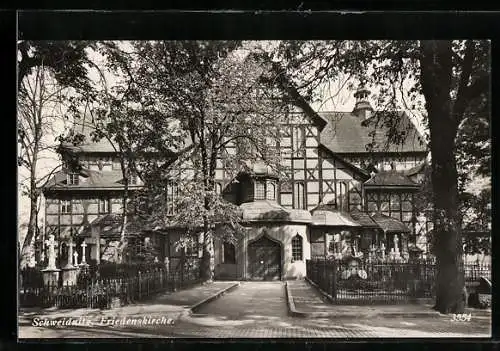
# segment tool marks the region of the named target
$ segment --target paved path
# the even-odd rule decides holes
[[[110,326],[102,328],[31,328],[31,337],[86,338],[131,338],[166,337],[239,338],[365,338],[388,337],[414,338],[419,337],[488,337],[490,332],[490,323],[488,315],[473,314],[471,322],[452,322],[450,316],[437,317],[401,318],[334,318],[318,318],[310,319],[288,316],[284,282],[242,282],[239,287],[202,307],[192,315],[181,314],[172,326]],[[169,308],[181,309],[193,303],[195,295],[200,298],[203,293],[197,288],[157,298],[144,304],[140,313],[157,311],[160,315]],[[318,302],[314,295],[310,300]],[[186,295],[194,296],[192,301]]]
[[[217,281],[209,284],[201,285],[190,288],[173,292],[168,292],[155,296],[153,299],[109,310],[91,309],[86,308],[76,309],[57,309],[53,308],[39,309],[24,309],[20,311],[18,319],[19,328],[19,337],[45,337],[46,329],[32,326],[34,318],[58,319],[67,318],[83,318],[91,321],[98,325],[102,319],[129,317],[134,318],[148,317],[149,318],[161,317],[177,319],[186,312],[186,309],[200,302],[222,290],[234,285],[237,282],[223,281]],[[109,332],[101,330],[95,326],[91,327],[99,333],[109,334]],[[71,328],[63,328],[71,334]]]

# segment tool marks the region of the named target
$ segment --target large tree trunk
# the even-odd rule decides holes
[[[450,93],[451,89],[452,63],[451,59],[452,55],[451,42],[447,41],[422,42],[421,77],[421,82],[426,101],[430,131],[430,144],[432,160],[432,179],[434,215],[434,226],[433,237],[437,262],[436,297],[435,309],[442,313],[462,313],[465,307],[463,298],[464,278],[462,267],[462,244],[458,213],[458,197],[457,170],[454,152],[457,129],[456,117],[452,113]]]
[[[19,259],[20,259],[20,268],[25,268],[29,261],[30,255],[34,254],[33,249],[33,240],[36,233],[38,224],[37,223],[38,204],[37,197],[31,193],[30,206],[30,213],[27,231],[26,235],[24,239]]]

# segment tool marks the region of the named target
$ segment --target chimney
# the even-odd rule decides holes
[[[368,99],[370,91],[366,88],[362,82],[357,90],[354,94],[355,100],[356,98],[356,103],[352,113],[363,120],[367,119],[371,117],[373,112],[373,109]]]

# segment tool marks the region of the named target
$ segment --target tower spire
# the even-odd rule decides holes
[[[357,116],[363,119],[366,119],[372,117],[373,109],[369,101],[368,97],[371,93],[369,89],[366,88],[364,79],[362,80],[357,90],[354,94],[355,100],[356,98],[356,103],[352,113]]]

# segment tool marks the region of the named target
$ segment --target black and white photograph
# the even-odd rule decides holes
[[[478,39],[430,40],[17,40],[17,261],[18,339],[166,338],[243,339],[290,338],[491,338],[492,279],[491,244],[491,41]]]

